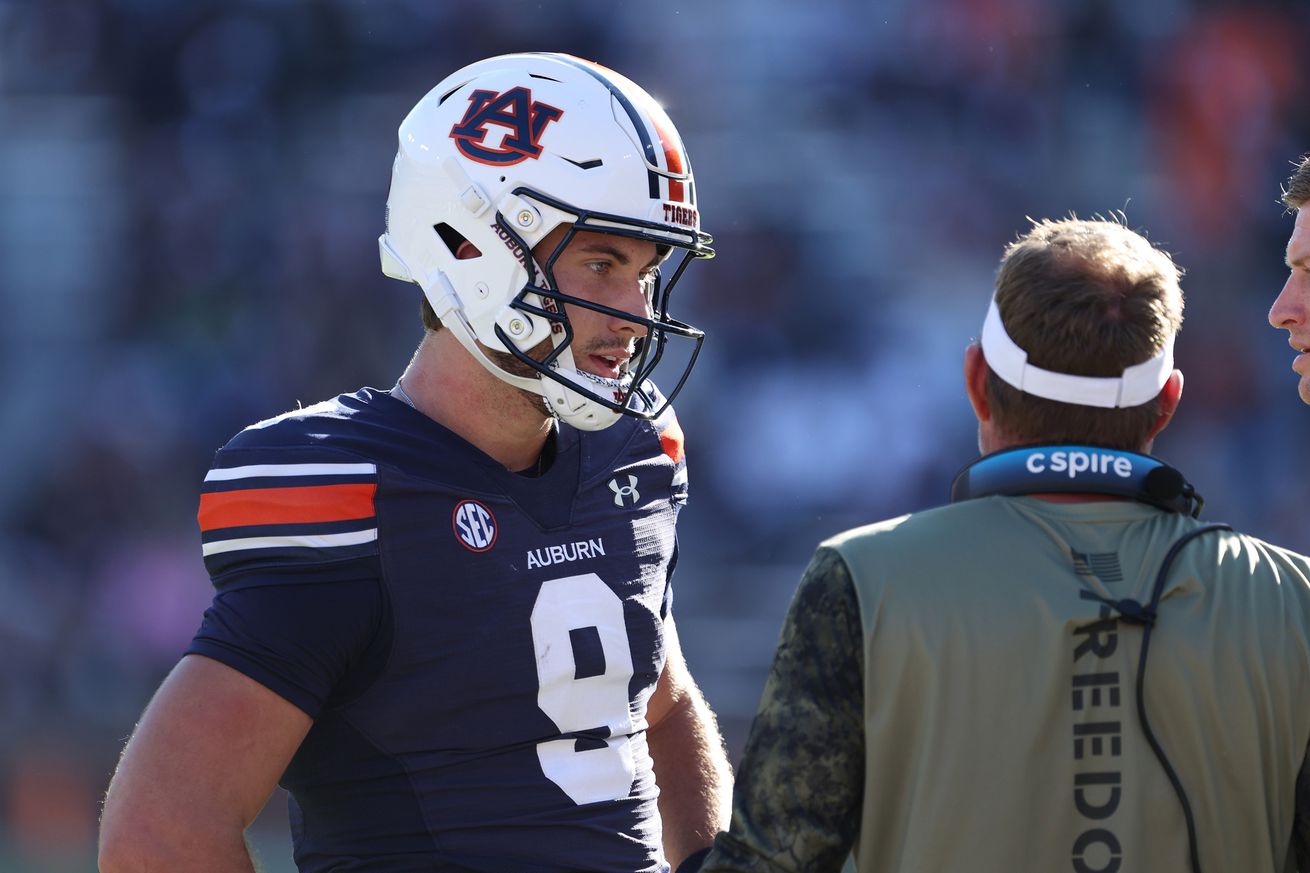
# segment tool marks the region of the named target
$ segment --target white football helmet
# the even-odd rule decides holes
[[[691,259],[713,257],[710,236],[701,232],[691,168],[678,133],[661,107],[640,86],[604,67],[563,53],[522,53],[482,60],[452,74],[428,93],[402,121],[387,207],[386,231],[379,240],[383,273],[419,284],[440,321],[482,365],[501,380],[544,396],[549,409],[562,420],[585,431],[608,427],[625,414],[648,419],[658,416],[683,386],[699,352],[704,332],[672,318],[668,312],[669,293]],[[570,295],[554,281],[554,262],[577,231],[603,232],[655,242],[661,254],[681,251],[668,278],[653,282],[645,316],[621,312]],[[622,317],[645,327],[647,333],[623,378],[609,379],[577,370],[570,347],[573,336],[564,303]],[[694,342],[685,369],[663,403],[648,383],[671,335]],[[534,260],[532,248],[561,223],[573,227],[542,265]],[[478,346],[509,354],[538,373],[534,378],[508,372]],[[454,253],[462,239],[474,244],[481,256],[459,260]],[[554,350],[541,362],[526,354],[549,337]]]

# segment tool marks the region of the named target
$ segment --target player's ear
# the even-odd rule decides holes
[[[974,412],[980,423],[985,423],[991,420],[990,405],[987,398],[986,383],[989,369],[979,343],[971,343],[966,349],[964,360],[964,377],[966,392]]]
[[[1180,370],[1174,369],[1157,397],[1159,413],[1148,438],[1148,445],[1165,428],[1173,416],[1179,404],[1183,387],[1183,375]]]

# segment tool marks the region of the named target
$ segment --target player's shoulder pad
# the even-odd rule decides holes
[[[674,502],[679,505],[685,504],[688,496],[688,478],[683,431],[673,407],[669,405],[662,413],[648,423],[657,438],[660,452],[671,462],[673,468],[671,485]],[[656,392],[658,404],[663,404],[665,399]]]
[[[653,383],[647,383],[631,402],[645,413],[664,407],[663,411],[656,417],[646,422],[657,436],[662,452],[676,465],[680,467],[684,464],[684,448],[683,433],[672,405],[665,406],[666,398]]]
[[[685,465],[684,435],[672,405],[651,422],[658,437],[662,451],[677,465],[681,467]]]
[[[342,396],[334,399],[291,410],[251,425],[234,436],[220,451],[246,450],[278,447],[283,448],[306,447],[332,442],[334,434],[345,431],[349,426],[351,410],[344,405]]]
[[[205,564],[214,581],[241,571],[285,568],[293,571],[378,554],[375,503],[378,475],[376,462],[332,445],[311,406],[246,429],[219,451],[203,483],[198,514]]]

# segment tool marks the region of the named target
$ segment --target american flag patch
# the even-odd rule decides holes
[[[266,566],[345,559],[377,554],[377,527],[374,503],[377,486],[377,465],[370,463],[286,463],[215,467],[206,475],[198,514],[204,559],[212,577],[246,564]]]

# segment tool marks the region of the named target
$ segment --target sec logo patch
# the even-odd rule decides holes
[[[475,552],[485,552],[494,546],[498,530],[494,517],[490,510],[477,500],[462,500],[455,508],[452,517],[453,528],[457,537],[464,546]]]

